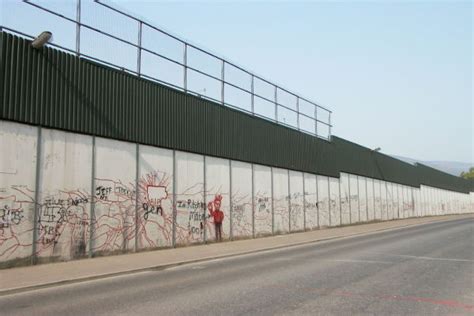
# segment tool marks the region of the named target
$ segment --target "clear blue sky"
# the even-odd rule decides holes
[[[473,126],[473,5],[471,1],[392,1],[348,2],[246,1],[115,1],[119,7],[236,63],[333,110],[334,134],[371,148],[380,147],[384,153],[409,157],[421,160],[450,160],[474,163]],[[45,29],[53,30],[55,41],[74,49],[74,26],[50,17],[43,19],[35,8],[13,0],[2,0],[1,23],[32,34]],[[136,49],[115,46],[104,39],[92,38],[85,30],[81,35],[81,52],[91,51],[115,62],[134,65]],[[83,22],[90,24],[131,40],[136,39],[136,28],[127,21],[103,15],[101,9],[87,10],[88,0],[83,0]],[[48,6],[58,9],[65,15],[74,17],[75,9],[73,1],[38,1]],[[182,74],[166,66],[162,72],[170,76],[170,80],[181,80]],[[150,42],[154,49],[174,50],[159,39]],[[148,60],[148,65],[157,65]]]
[[[382,152],[427,160],[451,160],[467,162],[474,162],[473,133],[473,6],[471,2],[442,1],[402,2],[390,1],[351,2],[239,1],[228,2],[218,1],[183,2],[159,1],[116,1],[122,7],[152,22],[203,46],[287,87],[329,107],[334,111],[334,134],[370,147],[382,147]]]

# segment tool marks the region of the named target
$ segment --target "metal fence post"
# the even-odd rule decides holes
[[[142,21],[139,21],[138,28],[138,38],[137,40],[138,44],[137,53],[137,73],[140,78],[141,75],[141,66],[142,48],[142,29],[143,25]]]
[[[296,103],[297,119],[297,129],[300,130],[300,117],[299,102],[299,98],[297,95],[296,99]]]
[[[375,180],[374,178],[370,178],[372,179],[372,189],[373,209],[374,217],[373,219],[375,222],[376,218],[376,212],[375,197],[376,193],[375,195]]]
[[[365,216],[367,223],[369,220],[369,190],[367,184],[369,178],[365,178],[365,208],[366,218]]]
[[[269,167],[271,168],[271,199],[272,217],[272,235],[274,235],[275,228],[274,217],[274,184],[273,167]]]
[[[76,53],[78,57],[80,54],[80,39],[81,21],[81,0],[77,0],[76,7]]]
[[[277,86],[273,86],[275,87],[274,94],[275,111],[275,122],[279,123],[278,122],[278,103],[277,92],[278,88]]]
[[[316,187],[316,221],[318,229],[320,229],[320,221],[319,198],[319,190],[318,181],[318,177],[319,176],[315,175]]]
[[[388,197],[389,197],[388,187],[388,183],[389,182],[385,181],[386,195],[386,220],[389,220],[389,201]]]
[[[356,175],[357,183],[357,188],[358,204],[358,222],[360,222],[361,221],[360,216],[360,202],[361,196],[360,198],[359,182],[359,177],[360,176]]]
[[[252,182],[251,186],[252,204],[252,237],[255,238],[255,188],[254,190],[255,184],[255,176],[254,165],[252,162],[251,167],[251,173]]]
[[[317,129],[318,123],[317,107],[316,105],[312,105],[314,106],[314,114],[315,130],[315,136],[318,136],[318,127]]]
[[[254,82],[254,76],[252,73],[251,78],[251,110],[253,116],[255,113],[255,99]]]
[[[305,181],[305,174],[303,171],[303,208],[304,226],[304,231],[306,231],[306,226],[307,228],[306,221],[306,198]]]
[[[40,196],[41,172],[42,138],[42,130],[41,126],[38,126],[37,138],[36,159],[35,182],[34,207],[33,231],[32,250],[31,264],[33,265],[37,263],[37,245],[38,239],[39,221],[40,223],[39,215],[41,206],[40,202],[41,194]]]
[[[177,151],[173,150],[173,176],[172,174],[173,181],[173,185],[172,206],[172,248],[176,247],[176,229],[177,213],[177,209],[176,192],[177,188],[176,165],[176,152]]]
[[[229,159],[229,193],[230,211],[229,209],[230,215],[230,239],[233,240],[233,201],[232,182],[232,160]]]
[[[96,136],[92,136],[92,153],[91,188],[91,193],[90,208],[89,241],[89,253],[88,255],[90,259],[93,255],[93,245],[94,247],[93,238],[94,234],[95,216],[95,196],[96,186],[95,182],[96,174]]]
[[[187,92],[187,45],[188,47],[187,43],[184,43],[183,61],[184,72],[183,73],[183,86],[184,92]]]
[[[328,140],[331,141],[332,133],[332,128],[331,117],[332,113],[330,111],[329,114],[329,131]]]
[[[223,106],[225,103],[225,97],[224,93],[225,89],[225,60],[222,60],[221,78],[221,101]]]
[[[204,154],[203,159],[203,178],[204,176],[203,183],[203,228],[204,226],[203,239],[204,243],[207,243],[207,218],[206,214],[207,206],[206,200],[207,202],[207,187],[206,172],[207,174],[206,165],[206,157]]]
[[[419,216],[422,217],[423,210],[424,206],[424,197],[422,193],[421,186],[420,184],[419,189]],[[448,205],[450,212],[451,210],[451,205],[449,197],[449,193],[450,193],[449,191],[447,192],[448,196]],[[398,198],[397,196],[397,200],[398,202]]]
[[[352,218],[351,195],[351,177],[349,173],[347,177],[348,181],[348,198],[349,216],[349,223],[352,224]]]
[[[288,205],[289,223],[289,233],[291,233],[291,194],[290,177],[290,171],[288,168],[287,172],[288,176]]]
[[[140,148],[138,143],[136,143],[136,167],[135,192],[135,249],[135,253],[138,249],[138,213],[139,205],[138,207],[139,191],[138,185],[139,183],[139,172],[140,164],[139,166],[140,157],[139,159]]]
[[[327,181],[328,195],[328,216],[329,226],[331,226],[331,196],[330,183],[330,179],[331,178],[327,177]],[[339,184],[339,194],[340,192],[340,182]],[[340,198],[340,193],[339,195],[339,200]]]
[[[378,180],[380,185],[379,184],[379,189],[380,205],[380,220],[384,219],[383,218],[382,211],[383,213],[383,203],[381,191],[382,185],[381,180]]]
[[[341,179],[342,175],[340,173],[339,182],[339,202],[340,200],[339,207],[339,214],[340,212],[339,220],[339,224],[341,227],[342,223],[342,204],[341,187],[341,181],[342,183]]]

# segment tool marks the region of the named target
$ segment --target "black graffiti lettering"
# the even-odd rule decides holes
[[[190,222],[192,220],[198,222],[196,221],[201,221],[205,219],[205,216],[203,212],[199,210],[194,210],[189,212],[189,218]]]
[[[87,204],[88,202],[88,198],[69,198],[67,201],[67,205],[70,206],[77,206],[83,204]]]
[[[40,240],[42,244],[48,244],[52,243],[57,244],[58,240],[61,235],[59,231],[61,225],[57,224],[55,226],[51,225],[41,226],[40,229],[43,234],[42,238]]]
[[[59,216],[59,220],[57,221],[58,225],[59,225],[67,221],[67,219],[71,214],[70,210],[69,212],[64,208],[60,208],[57,212],[57,213]]]
[[[179,208],[183,208],[194,209],[194,210],[199,209],[205,209],[205,203],[201,201],[196,201],[189,199],[187,200],[179,200],[176,202],[176,206]]]
[[[144,216],[143,216],[145,220],[148,220],[149,214],[154,214],[158,215],[163,216],[163,210],[161,206],[152,206],[154,205],[149,206],[147,203],[143,203],[143,205],[142,205],[145,212],[144,211]]]
[[[22,209],[18,209],[14,210],[10,209],[6,204],[1,210],[0,208],[0,229],[11,227],[9,226],[13,224],[18,226],[24,217]]]
[[[47,206],[45,207],[44,207],[41,215],[39,220],[42,222],[50,223],[54,222],[56,217],[55,213],[55,209],[59,208],[55,206]]]
[[[203,229],[202,226],[202,222],[200,227],[191,227],[190,231],[192,235],[193,234],[201,234]]]
[[[108,200],[108,197],[111,192],[112,192],[112,188],[111,187],[107,187],[99,186],[96,189],[96,196],[97,196],[102,200]]]
[[[47,226],[44,228],[45,234],[49,235],[53,235],[55,232],[55,227],[53,226]]]
[[[19,210],[15,211],[11,211],[12,217],[12,218],[11,222],[16,225],[20,224],[21,221],[24,217],[22,213],[23,213],[23,210]]]
[[[134,192],[126,188],[127,187],[117,185],[114,189],[114,193],[118,195],[124,195],[128,197],[132,197],[134,196]]]

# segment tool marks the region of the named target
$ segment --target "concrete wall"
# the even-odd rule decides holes
[[[92,173],[92,137],[53,130],[42,130],[39,183],[40,190],[38,197],[41,206],[38,213],[38,233],[36,241],[36,250],[39,257],[47,259],[54,258],[65,260],[87,256],[90,240],[89,234],[91,222],[91,213],[90,204]],[[134,163],[133,159],[129,162]]]
[[[0,161],[0,262],[9,260],[16,261],[26,258],[27,262],[35,251],[33,247],[33,234],[35,217],[37,148],[38,141],[37,128],[25,125],[2,122],[0,129],[0,146],[1,150]]]
[[[329,216],[329,226],[337,226],[341,225],[341,186],[340,179],[330,177],[328,178],[329,184],[329,194],[330,200],[329,207],[330,211]],[[345,201],[345,206],[348,207],[347,199]],[[347,209],[345,215],[348,215]]]
[[[340,216],[341,216],[340,220],[340,224],[346,225],[351,223],[350,194],[350,175],[345,173],[341,173],[339,181],[340,181]],[[331,191],[334,191],[331,187]]]
[[[375,203],[374,180],[370,178],[366,178],[367,184],[367,220],[372,222],[375,218]]]
[[[356,175],[349,175],[349,199],[350,219],[350,223],[356,223],[360,221],[359,212],[359,193],[358,180]]]
[[[103,138],[96,138],[95,143],[95,177],[94,182],[95,190],[94,221],[93,219],[94,233],[92,247],[94,253],[106,254],[112,252],[128,251],[133,250],[135,246],[136,208],[136,181],[137,149],[135,144],[122,142]]]
[[[234,238],[238,238],[253,237],[253,201],[252,192],[253,174],[252,176],[253,169],[251,164],[237,161],[232,161],[231,165],[232,171],[232,215],[232,230]]]
[[[274,222],[274,233],[285,233],[289,232],[289,184],[288,171],[284,169],[273,168],[273,192]]]
[[[304,210],[304,182],[303,173],[301,172],[289,171],[290,193],[290,228],[292,232],[301,231],[305,229],[305,225],[304,221],[305,217]]]
[[[230,211],[231,207],[230,192],[230,160],[211,157],[206,157],[205,165],[206,169],[205,179],[206,179],[206,218],[206,236],[209,240],[215,238],[215,226],[212,217],[211,219],[209,208],[214,212],[218,207],[224,214],[224,220],[222,224],[222,237],[224,240],[230,238],[230,233],[231,229],[230,222]]]
[[[374,186],[374,220],[382,220],[382,211],[383,207],[382,196],[381,186],[382,188],[381,181],[374,178],[373,182]]]
[[[329,193],[329,177],[317,175],[317,188],[318,196],[317,194],[318,203],[317,201],[318,221],[319,227],[326,227],[330,226],[330,202],[331,204]],[[339,192],[339,185],[337,188],[337,192]]]
[[[367,185],[367,178],[360,176],[357,177],[358,182],[359,198],[359,211],[360,221],[363,222],[367,222],[368,220],[368,216]]]
[[[273,234],[272,233],[272,171],[270,167],[259,165],[253,165],[254,170],[253,179],[254,186],[253,192],[254,200],[254,214],[255,236],[265,236]]]
[[[317,202],[318,202],[317,179],[316,175],[312,174],[304,173],[304,200],[305,206],[304,210],[305,228],[308,229],[314,229],[318,228],[319,224]]]
[[[168,247],[172,246],[173,222],[173,151],[149,146],[139,146],[138,200],[137,233],[137,245],[138,249]]]
[[[466,194],[424,186],[416,188],[345,173],[336,178],[194,154],[172,150],[30,126],[11,122],[2,122],[0,131],[0,267],[4,267],[48,261],[69,260],[78,258],[215,241],[215,227],[210,210],[221,209],[224,214],[222,229],[223,239],[240,239],[379,220],[474,212],[474,193]]]

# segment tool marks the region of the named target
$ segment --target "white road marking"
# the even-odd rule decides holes
[[[474,263],[474,260],[465,259],[451,258],[444,258],[432,257],[420,256],[408,255],[398,254],[378,253],[372,253],[374,254],[390,256],[396,257],[409,258],[417,259],[422,260],[444,261],[464,262],[469,262]]]
[[[384,261],[368,260],[349,259],[348,259],[336,259],[332,260],[324,260],[326,261],[341,262],[358,263],[369,263],[386,264],[392,264],[393,262]]]

